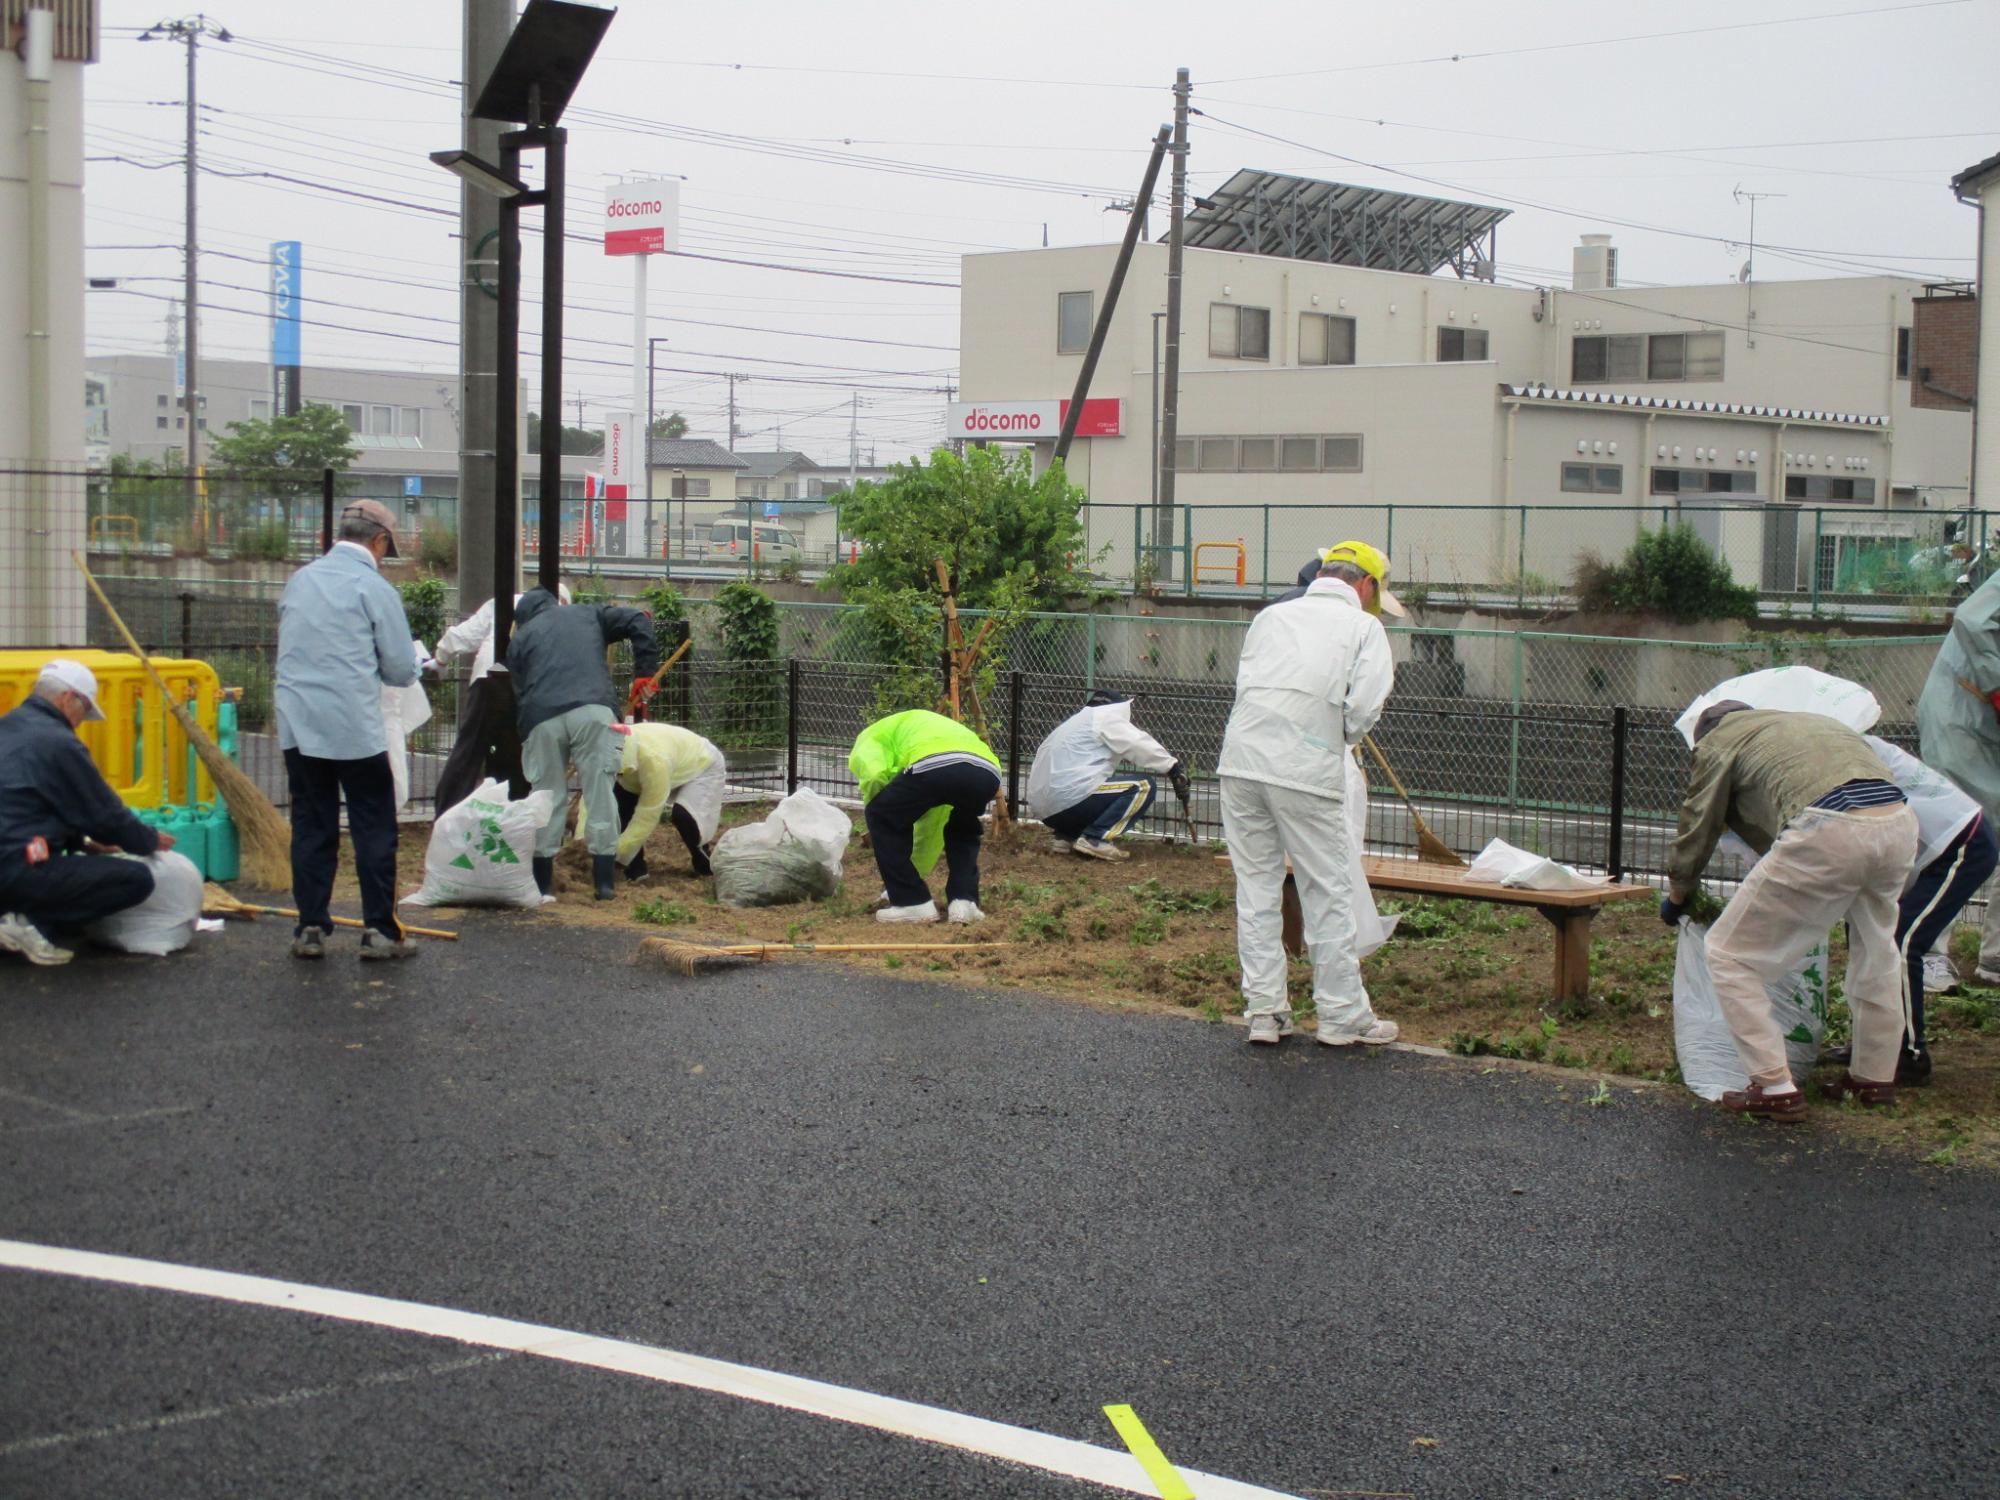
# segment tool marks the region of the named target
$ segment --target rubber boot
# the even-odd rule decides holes
[[[595,898],[601,901],[614,899],[616,894],[615,885],[616,861],[615,853],[592,856]]]
[[[533,877],[540,893],[545,896],[551,894],[553,879],[553,857],[534,856],[532,860]]]

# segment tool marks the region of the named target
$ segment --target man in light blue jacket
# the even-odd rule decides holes
[[[300,914],[292,947],[295,958],[320,959],[333,932],[329,906],[337,861],[341,797],[345,796],[363,907],[362,959],[405,958],[415,951],[394,915],[397,832],[394,789],[381,708],[382,686],[409,686],[417,677],[416,654],[399,592],[378,573],[382,559],[397,556],[392,515],[380,501],[360,500],[345,506],[333,549],[295,574],[282,594],[275,695],[280,741],[291,791],[293,895]]]

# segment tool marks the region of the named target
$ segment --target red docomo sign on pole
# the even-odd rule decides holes
[[[605,190],[604,247],[606,255],[640,255],[678,251],[678,181],[672,178],[618,184]]]
[[[1066,400],[1014,402],[953,402],[947,408],[947,435],[952,438],[1018,441],[1056,441],[1071,403]],[[1118,398],[1087,398],[1075,435],[1082,437],[1117,437],[1122,435],[1122,400]]]

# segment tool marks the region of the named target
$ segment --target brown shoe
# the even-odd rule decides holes
[[[1894,1081],[1874,1082],[1860,1079],[1849,1073],[1844,1073],[1839,1079],[1821,1084],[1821,1092],[1825,1097],[1836,1102],[1851,1098],[1864,1107],[1893,1106],[1897,1100],[1897,1087]]]
[[[1744,1091],[1725,1091],[1717,1102],[1724,1111],[1784,1123],[1803,1123],[1809,1113],[1804,1091],[1795,1088],[1789,1092],[1768,1096],[1760,1085],[1753,1083]]]

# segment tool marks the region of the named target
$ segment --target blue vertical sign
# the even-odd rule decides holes
[[[271,363],[273,371],[273,416],[297,416],[302,406],[300,383],[302,346],[300,313],[301,241],[273,242],[270,263],[272,309],[271,314]]]

